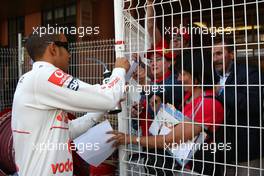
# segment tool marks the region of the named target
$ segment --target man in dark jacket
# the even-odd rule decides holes
[[[264,122],[263,113],[263,82],[264,77],[260,70],[256,67],[249,66],[248,64],[239,64],[237,60],[234,60],[233,41],[226,39],[223,42],[221,37],[214,40],[213,55],[214,66],[220,78],[218,93],[223,99],[225,107],[225,115],[224,130],[222,141],[226,143],[231,143],[231,149],[222,151],[226,153],[226,155],[224,155],[223,162],[234,165],[231,167],[227,167],[226,173],[229,175],[233,175],[236,171],[238,175],[259,175],[261,167],[263,170],[263,152],[263,120]],[[246,169],[249,167],[255,167],[255,169]],[[260,161],[262,158],[262,167]]]

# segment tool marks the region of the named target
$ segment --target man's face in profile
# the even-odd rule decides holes
[[[223,43],[217,43],[213,48],[213,62],[215,70],[220,73],[223,73],[224,70],[226,72],[230,64],[233,59],[233,52],[230,52],[225,45],[224,48],[222,44]]]
[[[58,49],[57,55],[55,59],[56,59],[56,66],[61,69],[65,72],[68,72],[68,70],[70,62],[70,54],[67,47],[68,46],[67,39],[65,36],[66,35],[61,34],[60,39],[59,41],[54,43],[55,47],[56,45]]]

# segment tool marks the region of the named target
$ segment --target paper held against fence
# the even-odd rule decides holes
[[[107,131],[112,131],[113,129],[110,124],[108,120],[106,120],[90,129],[86,132],[74,140],[75,145],[77,149],[77,152],[80,156],[83,159],[88,163],[96,167],[99,165],[109,157],[114,152],[115,148],[112,147],[113,142],[109,143],[105,142],[113,136],[112,134],[106,134]]]
[[[186,117],[172,105],[168,104],[164,105],[162,103],[162,107],[156,116],[149,129],[149,132],[153,135],[166,135],[170,133],[172,128],[176,125],[180,123],[180,122],[187,121],[191,122],[192,120],[187,117]],[[192,158],[194,154],[200,146],[205,140],[207,135],[205,132],[202,132],[196,136],[191,140],[186,141],[183,143],[178,144],[174,143],[170,149],[169,148],[169,152],[177,161],[177,162],[183,166]]]

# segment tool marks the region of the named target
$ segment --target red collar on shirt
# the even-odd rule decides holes
[[[203,96],[213,96],[214,94],[212,89],[208,89],[204,91],[206,92],[203,94]],[[185,103],[192,95],[192,93],[191,92],[187,92],[185,95],[184,100]],[[199,97],[196,98],[200,98],[202,95],[199,96]]]
[[[185,92],[184,101],[184,107],[186,103],[186,102],[192,95],[192,93],[190,92]],[[213,90],[209,89],[210,90],[205,90],[205,95],[202,96],[213,96],[214,95]],[[182,106],[181,105],[177,108],[182,109]],[[194,102],[197,98],[201,98],[201,95],[194,100],[193,100]]]
[[[153,81],[155,83],[160,83],[164,80],[165,80],[171,75],[171,71],[169,70],[164,74],[165,75]],[[164,79],[163,80],[163,78],[164,78]]]

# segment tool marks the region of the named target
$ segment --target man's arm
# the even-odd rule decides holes
[[[173,130],[168,134],[166,135],[148,136],[144,136],[140,137],[138,142],[137,138],[137,136],[131,136],[127,134],[127,135],[121,132],[116,131],[108,132],[108,134],[114,134],[115,136],[108,140],[108,142],[113,141],[115,141],[114,145],[116,146],[124,144],[130,144],[128,143],[137,144],[139,141],[141,146],[152,148],[163,148],[167,146],[171,146],[173,144],[179,144],[187,141],[192,139],[196,136],[202,131],[202,127],[199,125],[194,125],[190,123],[184,123],[184,122],[175,126]]]
[[[69,122],[69,125],[70,139],[72,139],[72,140],[76,138],[85,132],[92,127],[104,117],[104,113],[102,112],[89,112],[91,113],[87,113],[83,116]]]
[[[156,0],[147,0],[147,27],[148,33],[151,39],[153,45],[156,45],[161,41],[162,37],[160,30],[158,28],[156,23],[154,23],[154,1]],[[154,40],[155,38],[155,42]]]
[[[52,68],[48,70],[44,68],[38,72],[35,78],[34,83],[34,93],[36,102],[36,105],[31,105],[44,109],[60,109],[77,112],[90,112],[101,111],[103,112],[111,109],[115,107],[116,105],[123,97],[125,81],[125,74],[129,67],[129,62],[125,59],[119,59],[116,63],[116,67],[113,71],[110,80],[107,84],[103,85],[91,85],[75,78],[68,74],[64,73],[59,69]]]

